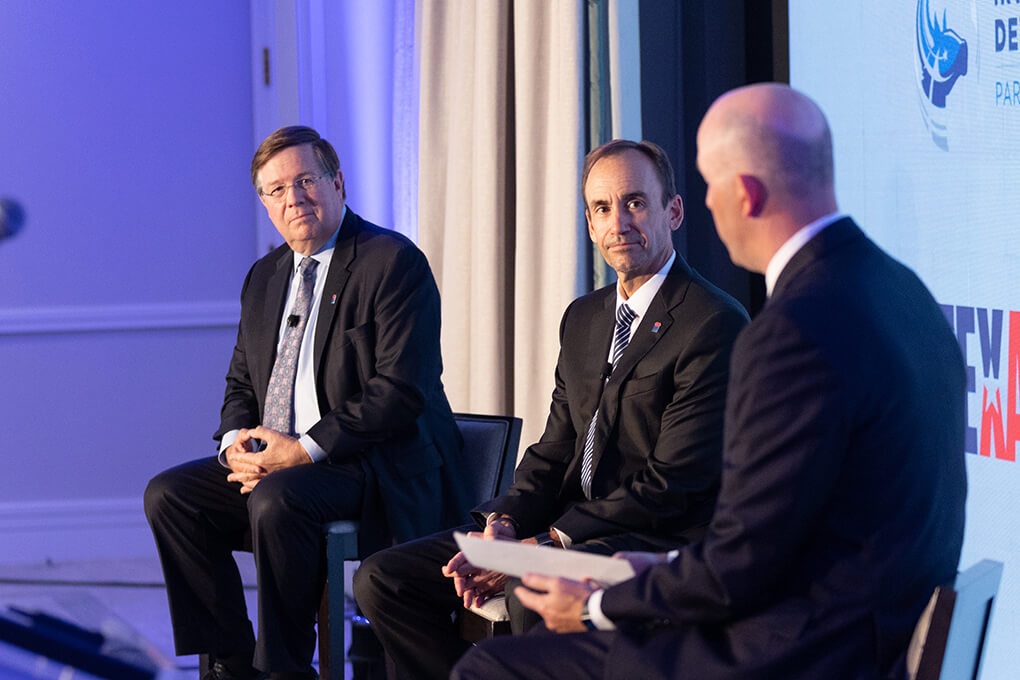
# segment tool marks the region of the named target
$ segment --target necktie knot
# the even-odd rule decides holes
[[[318,261],[311,257],[304,257],[299,263],[297,272],[302,278],[306,278],[315,274],[316,267],[318,266]]]

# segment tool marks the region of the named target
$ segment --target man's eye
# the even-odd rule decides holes
[[[302,178],[297,181],[297,185],[303,190],[307,190],[311,188],[315,184],[316,180],[311,178]]]
[[[643,202],[639,200],[633,200],[628,202],[628,207],[631,209],[639,209],[643,206]]]
[[[273,198],[278,198],[282,196],[286,190],[284,186],[280,185],[273,188],[267,192],[267,195]]]

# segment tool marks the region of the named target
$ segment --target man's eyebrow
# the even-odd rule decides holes
[[[292,182],[302,179],[316,176],[314,171],[304,171],[295,176]],[[284,184],[288,183],[282,179],[277,179],[266,183],[266,186],[275,186]]]
[[[647,194],[642,191],[636,191],[627,193],[623,197],[625,202],[635,199],[642,199],[647,200]]]

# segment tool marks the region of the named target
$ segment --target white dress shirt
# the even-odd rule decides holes
[[[626,303],[635,315],[630,327],[630,340],[654,298],[660,289],[676,258],[675,249],[661,269],[643,284],[628,298],[624,298],[621,288],[618,283],[615,310],[618,311],[620,306]],[[611,342],[607,359],[611,364],[613,348]]]

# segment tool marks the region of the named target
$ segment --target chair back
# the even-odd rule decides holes
[[[471,486],[468,499],[472,507],[492,498],[506,489],[512,480],[520,438],[522,422],[521,418],[455,413],[454,417],[464,441],[464,478]],[[325,680],[341,680],[345,679],[344,653],[346,649],[344,616],[345,610],[344,561],[358,559],[358,532],[361,524],[355,520],[340,520],[327,523],[324,528],[326,543],[327,583],[323,594],[318,621],[320,676]],[[367,622],[352,621],[352,633],[358,626],[365,627]],[[331,660],[331,652],[335,652],[335,659]]]
[[[462,458],[466,473],[463,477],[470,486],[469,501],[471,506],[484,502],[505,491],[512,481],[521,433],[522,419],[514,417],[458,413],[453,415],[464,441],[464,454]]]
[[[937,587],[916,627],[907,654],[907,671],[909,680],[978,680],[994,600],[999,586],[1003,567],[1002,563],[990,560],[983,560],[957,576],[955,584]]]

